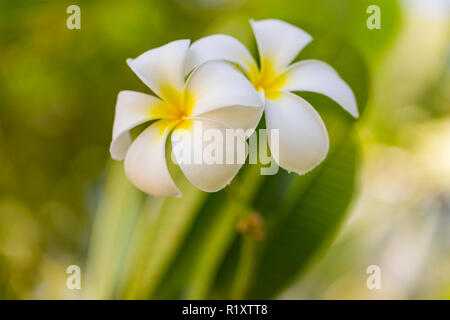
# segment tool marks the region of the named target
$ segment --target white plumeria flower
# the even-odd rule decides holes
[[[270,19],[258,21],[250,21],[256,39],[260,60],[259,67],[255,60],[244,45],[231,36],[219,34],[205,37],[193,43],[188,52],[185,73],[189,72],[198,65],[207,61],[217,59],[225,60],[239,65],[257,90],[265,97],[265,112],[266,124],[269,134],[269,146],[271,141],[270,135],[271,129],[279,129],[279,153],[273,153],[274,160],[282,167],[289,171],[293,171],[299,174],[303,174],[311,170],[323,161],[329,150],[329,140],[325,125],[318,113],[308,102],[290,91],[309,91],[326,95],[335,101],[354,117],[358,117],[358,111],[355,97],[350,87],[342,80],[334,69],[326,63],[316,60],[306,60],[291,64],[300,51],[312,40],[311,36],[297,27],[279,20]]]
[[[168,170],[165,153],[166,140],[172,131],[172,143],[187,143],[186,140],[175,141],[173,137],[178,134],[193,134],[193,127],[200,122],[203,128],[214,128],[223,132],[228,128],[255,129],[262,115],[262,100],[250,82],[234,67],[225,61],[210,61],[200,65],[185,81],[184,71],[186,55],[190,44],[190,40],[181,40],[171,42],[161,47],[147,51],[135,59],[128,59],[127,63],[136,74],[158,97],[133,91],[121,91],[118,96],[113,131],[113,138],[110,149],[112,157],[117,160],[125,159],[125,171],[129,180],[140,189],[149,194],[160,196],[177,196],[181,195]],[[202,164],[179,163],[180,168],[189,181],[201,190],[212,192],[220,190],[227,185],[238,172],[242,164]],[[132,142],[129,132],[132,128],[151,120],[156,120]],[[200,147],[189,144],[186,148]]]

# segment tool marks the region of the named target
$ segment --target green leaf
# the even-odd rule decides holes
[[[317,250],[330,240],[345,217],[345,213],[353,195],[356,166],[356,149],[352,133],[349,133],[335,152],[330,155],[325,163],[308,176],[293,178],[292,187],[302,185],[301,189],[292,200],[291,207],[284,212],[268,212],[264,208],[265,214],[285,215],[272,220],[271,228],[266,239],[259,249],[261,251],[258,266],[254,271],[252,282],[247,298],[260,299],[271,298],[293,280],[302,269],[306,266]],[[271,198],[275,201],[279,200]]]
[[[152,296],[183,242],[193,222],[207,195],[190,184],[187,180],[183,179],[177,184],[183,191],[183,197],[162,199],[154,197],[148,197],[148,206],[143,210],[135,231],[133,240],[130,244],[127,268],[124,272],[119,293],[125,298],[141,298]]]

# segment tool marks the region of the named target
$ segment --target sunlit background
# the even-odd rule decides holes
[[[188,189],[182,201],[163,205],[162,200],[146,197],[125,180],[121,164],[111,160],[109,154],[115,101],[118,91],[126,89],[149,92],[125,64],[126,59],[175,39],[189,38],[193,40],[212,33],[230,33],[255,50],[248,19],[280,18],[303,28],[313,35],[316,46],[304,54],[331,62],[338,55],[356,57],[335,66],[354,89],[360,103],[367,101],[362,118],[354,126],[359,147],[354,190],[338,228],[296,272],[294,277],[266,297],[285,299],[450,299],[450,81],[449,2],[445,0],[344,0],[340,1],[326,0],[232,0],[76,1],[81,9],[81,30],[68,30],[66,9],[72,1],[2,1],[0,8],[0,299],[144,298],[224,298],[254,297],[243,293],[252,271],[245,240],[231,289],[222,291],[233,250],[245,222],[258,229],[258,219],[230,219],[225,215],[209,219],[214,213],[183,214],[203,202],[206,195]],[[82,290],[69,290],[66,286],[68,265],[79,265],[82,272]],[[381,30],[368,30],[366,7],[375,3],[381,7]],[[369,290],[366,285],[369,265],[378,265],[381,271],[381,290]],[[253,288],[265,288],[262,277]],[[329,109],[317,106],[319,112],[327,113]],[[233,233],[221,228],[231,224]],[[334,117],[325,121],[330,128]]]

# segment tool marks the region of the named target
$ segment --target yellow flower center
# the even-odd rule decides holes
[[[249,78],[251,82],[254,86],[257,91],[264,90],[265,97],[270,99],[274,99],[278,97],[280,93],[280,89],[284,86],[286,78],[284,73],[278,74],[276,73],[274,68],[270,61],[264,58],[261,62],[261,67],[258,69],[253,67],[250,72]]]
[[[194,103],[193,95],[186,91],[180,92],[171,86],[166,86],[161,88],[160,93],[161,97],[163,101],[159,105],[152,109],[152,117],[167,120],[169,120],[172,122],[177,122],[183,125],[183,122],[190,123],[189,118],[191,115]]]

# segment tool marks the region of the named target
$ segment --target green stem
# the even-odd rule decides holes
[[[232,283],[230,293],[230,297],[233,299],[243,299],[245,296],[252,279],[253,272],[256,262],[257,243],[255,239],[248,235],[243,238],[239,261],[236,270]]]
[[[85,298],[104,299],[109,299],[113,298],[123,261],[123,256],[126,252],[130,234],[133,228],[140,209],[142,197],[138,191],[128,182],[123,173],[123,169],[120,164],[112,162],[108,168],[104,191],[95,217],[94,224],[92,229],[86,269],[86,283]]]

